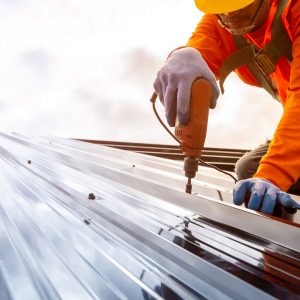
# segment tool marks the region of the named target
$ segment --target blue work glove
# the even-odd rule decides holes
[[[300,209],[300,204],[293,200],[289,194],[282,192],[279,188],[269,181],[264,179],[256,178],[251,178],[249,179],[241,180],[236,183],[233,193],[233,200],[234,204],[239,205],[245,203],[248,208],[253,210],[260,211],[266,214],[273,214],[276,206],[280,205],[288,211],[295,213],[296,209]]]
[[[209,81],[213,88],[213,96],[211,100],[210,108],[214,108],[216,106],[216,102],[220,92],[214,75],[198,51],[190,46],[173,51],[167,60],[165,64],[158,73],[155,81],[153,85],[165,109],[165,114],[167,121],[170,126],[175,126],[176,114],[180,124],[187,124],[189,120],[190,96],[191,86],[196,79],[203,78]]]

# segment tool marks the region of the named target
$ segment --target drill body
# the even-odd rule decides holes
[[[198,159],[201,155],[203,149],[206,136],[210,102],[212,98],[212,88],[210,83],[204,79],[198,79],[193,84],[191,88],[190,111],[190,116],[188,124],[184,125],[180,124],[176,120],[175,135],[181,143],[181,150],[185,156],[184,163],[184,168],[185,175],[188,179],[186,187],[186,192],[191,194],[192,188],[191,179],[195,177],[198,170],[199,163]]]

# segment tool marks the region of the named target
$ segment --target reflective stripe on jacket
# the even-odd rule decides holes
[[[293,57],[291,64],[283,57],[277,62],[275,72],[270,75],[277,87],[280,99],[284,107],[283,113],[275,132],[267,154],[262,158],[258,169],[254,177],[264,178],[270,180],[285,192],[300,176],[300,1],[296,0],[290,0],[285,9],[282,18],[286,29],[293,43],[292,51]],[[218,79],[218,71],[225,59],[232,53],[237,50],[231,34],[225,29],[220,26],[216,16],[212,15],[204,15],[188,42],[187,46],[193,47],[199,50],[211,69]],[[256,32],[244,35],[249,41],[255,44],[260,48],[265,46],[270,40],[271,36],[271,26],[277,6],[279,0],[271,0],[271,7],[270,12],[266,21]],[[251,85],[258,86],[258,84],[246,67],[242,67],[236,70],[237,75],[245,82]]]

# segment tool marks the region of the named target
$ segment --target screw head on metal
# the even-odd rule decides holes
[[[88,197],[89,200],[95,200],[96,197],[95,196],[93,193],[90,193]]]
[[[91,219],[84,219],[84,223],[88,225],[90,225],[91,221]]]

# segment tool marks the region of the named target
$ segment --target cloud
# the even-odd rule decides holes
[[[34,49],[32,50],[28,50],[21,54],[21,63],[22,63],[32,71],[34,76],[46,76],[48,73],[50,66],[51,62],[51,58],[50,56],[45,50],[41,49]]]
[[[162,143],[174,143],[156,119],[149,101],[153,89],[152,85],[157,72],[170,51],[186,42],[201,16],[192,1],[181,0],[151,1],[146,4],[142,1],[130,0],[125,2],[120,0],[106,1],[90,0],[88,4],[81,0],[6,0],[0,0],[0,31],[2,42],[0,53],[0,105],[1,131],[15,131],[27,135],[52,134],[57,136],[123,140]],[[242,84],[234,78],[230,80],[226,95],[221,99],[215,111],[211,112],[207,141],[207,145],[215,145],[221,147],[249,147],[255,141],[263,138],[266,133],[272,132],[278,113],[266,102],[262,103],[262,95],[253,89],[241,88]],[[164,110],[158,102],[159,113],[164,117]]]
[[[25,0],[0,0],[0,5],[4,7],[7,6],[5,7],[16,6],[22,4],[27,1]]]
[[[148,49],[140,47],[138,48],[134,48],[127,52],[122,56],[123,64],[123,69],[120,80],[124,79],[127,83],[135,86],[135,88],[140,89],[144,91],[149,89],[154,81],[157,72],[162,65],[163,61],[163,58],[156,55]]]
[[[282,106],[268,95],[263,89],[247,86],[240,81],[234,74],[228,80],[228,85],[226,94],[218,100],[218,104],[216,109],[210,112],[208,137],[207,138],[207,143],[212,146],[219,147],[223,147],[220,145],[227,145],[231,148],[252,148],[264,142],[272,137],[282,112]]]

